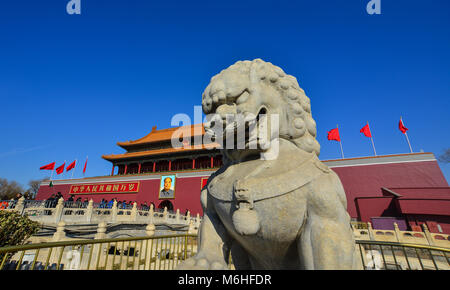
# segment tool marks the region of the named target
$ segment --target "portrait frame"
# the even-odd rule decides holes
[[[176,175],[174,174],[170,174],[172,175],[161,175],[159,187],[158,192],[158,198],[161,199],[175,199],[176,181]],[[171,192],[171,194],[167,195],[162,192],[164,188],[165,179],[166,179],[169,178],[172,180],[171,183],[171,188],[169,189]]]

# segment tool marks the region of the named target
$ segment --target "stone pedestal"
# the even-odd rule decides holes
[[[155,232],[155,225],[153,224],[148,224],[146,227],[146,232],[147,236],[153,236]]]
[[[52,241],[56,242],[59,241],[65,240],[67,238],[65,232],[65,223],[66,222],[60,221],[57,226],[56,231],[53,236]]]
[[[100,222],[102,223],[98,224],[97,232],[94,238],[95,239],[106,239],[107,237],[106,232],[106,228],[107,224],[104,222]]]

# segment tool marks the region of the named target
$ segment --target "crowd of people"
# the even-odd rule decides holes
[[[53,194],[46,200],[45,201],[45,207],[48,208],[55,208],[59,199],[63,197],[62,196],[61,192],[56,193],[58,194]]]
[[[113,207],[114,201],[116,201],[118,209],[132,209],[133,205],[135,202],[130,200],[130,201],[123,200],[121,201],[116,198],[111,198],[108,202],[108,200],[103,198],[99,204],[98,203],[98,208],[106,209],[110,209]],[[79,197],[75,200],[75,196],[71,195],[65,203],[65,207],[80,208],[86,208],[89,202],[86,197],[83,201],[81,197]],[[149,206],[146,202],[142,202],[139,207],[140,210],[150,210],[150,207],[152,204],[154,209],[156,207],[152,201]],[[48,199],[52,201],[56,199],[56,202],[63,195],[59,195],[53,196],[53,195]]]

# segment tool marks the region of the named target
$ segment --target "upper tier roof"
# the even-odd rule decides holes
[[[197,124],[195,125],[191,125],[171,128],[158,130],[157,131],[156,126],[153,127],[151,132],[147,135],[139,139],[132,141],[119,142],[116,144],[125,149],[139,145],[153,143],[165,141],[170,141],[174,133],[179,129],[186,130],[184,136],[201,136],[205,134],[205,130],[204,129],[203,124]]]
[[[122,154],[118,154],[102,155],[102,158],[109,161],[114,161],[127,159],[132,158],[149,157],[153,157],[158,155],[178,153],[181,152],[187,152],[200,151],[216,149],[220,146],[218,143],[211,143],[207,144],[203,144],[198,146],[193,146],[195,145],[190,146],[175,148],[167,148],[150,150],[134,152],[129,153],[129,152]]]
[[[193,125],[183,126],[159,130],[157,130],[155,125],[149,134],[139,139],[133,141],[119,142],[116,144],[129,151],[122,154],[115,154],[103,155],[102,158],[111,161],[115,161],[148,157],[152,158],[160,155],[164,155],[181,152],[186,152],[201,151],[215,149],[219,147],[218,143],[213,143],[197,145],[189,143],[178,148],[169,147],[167,148],[162,148],[156,145],[154,149],[152,149],[152,145],[160,142],[170,142],[172,138],[192,137],[197,136],[202,136],[206,133],[202,124],[197,124]],[[141,147],[143,145],[149,145],[143,150],[132,150],[137,147]]]

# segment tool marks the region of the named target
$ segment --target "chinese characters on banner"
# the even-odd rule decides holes
[[[69,194],[96,194],[119,193],[138,193],[139,189],[139,182],[128,182],[124,183],[116,183],[94,184],[85,184],[73,185],[71,186]]]

